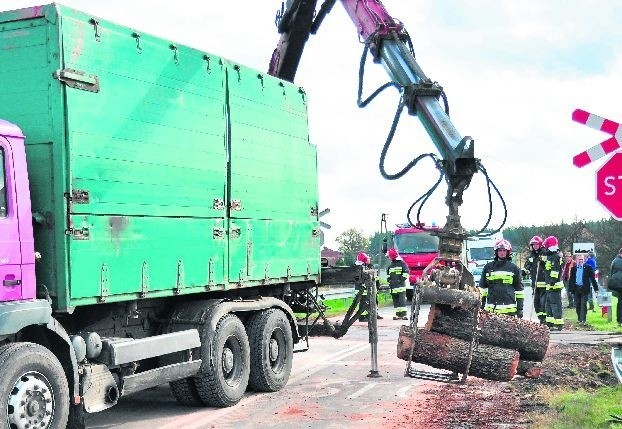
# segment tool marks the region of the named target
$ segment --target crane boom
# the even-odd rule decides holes
[[[477,170],[477,160],[474,156],[474,140],[470,137],[460,135],[438,101],[443,89],[427,77],[417,62],[409,43],[409,37],[402,24],[393,19],[379,0],[340,0],[354,24],[360,37],[373,56],[374,61],[383,65],[393,83],[401,90],[403,107],[407,107],[409,113],[418,117],[443,159],[442,167],[448,186],[446,202],[449,208],[446,225],[438,234],[440,238],[439,251],[443,259],[459,260],[463,242],[466,237],[465,232],[460,223],[458,209],[462,202],[462,195]],[[292,81],[308,37],[317,31],[321,22],[337,0],[325,0],[318,13],[314,14],[317,0],[289,0],[279,27],[281,38],[270,62],[269,74]]]

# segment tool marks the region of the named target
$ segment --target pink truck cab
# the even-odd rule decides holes
[[[24,143],[24,137],[19,127],[0,119],[0,302],[34,299],[36,294],[35,279],[35,258],[31,209]]]
[[[407,297],[412,297],[413,286],[422,275],[425,268],[437,257],[439,240],[437,236],[432,235],[431,230],[440,230],[441,228],[437,226],[428,226],[422,225],[421,228],[412,226],[406,227],[401,227],[395,230],[393,240],[401,258],[405,261],[408,266],[410,271],[409,286],[407,286]]]

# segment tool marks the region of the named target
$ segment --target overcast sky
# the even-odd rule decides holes
[[[474,137],[476,152],[508,204],[508,226],[543,224],[580,219],[600,219],[610,216],[595,199],[595,173],[605,159],[578,170],[572,164],[572,156],[606,139],[606,135],[571,121],[572,110],[580,108],[620,122],[622,118],[622,0],[527,0],[519,1],[486,0],[385,0],[384,5],[393,17],[403,22],[413,39],[417,60],[426,74],[443,86],[449,98],[451,119],[460,134]],[[327,234],[327,244],[333,246],[336,235],[349,228],[358,228],[370,235],[379,228],[381,213],[387,213],[390,226],[405,220],[408,207],[435,182],[437,174],[428,160],[399,181],[382,180],[378,168],[379,155],[400,98],[395,90],[388,90],[365,110],[356,107],[359,62],[362,51],[355,28],[339,3],[307,45],[295,82],[308,93],[311,140],[317,145],[320,176],[320,209],[331,208],[331,213],[322,219],[334,226]],[[273,21],[282,1],[270,0],[185,1],[159,2],[144,0],[64,0],[64,4],[103,18],[266,71],[270,56],[279,38]],[[404,114],[387,159],[387,170],[395,172],[419,154],[436,150],[417,118]],[[482,174],[477,174],[466,194],[461,213],[466,229],[480,228],[487,219],[488,203]],[[444,187],[438,190],[424,209],[421,217],[428,223],[445,224]],[[383,67],[370,63],[367,69],[365,87],[369,93],[388,79]],[[5,10],[41,4],[28,0],[1,0]],[[502,214],[501,205],[495,199],[493,223],[498,225]]]

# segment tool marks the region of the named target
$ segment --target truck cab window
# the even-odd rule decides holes
[[[6,177],[5,160],[5,156],[4,149],[0,147],[0,217],[7,217],[7,202]]]

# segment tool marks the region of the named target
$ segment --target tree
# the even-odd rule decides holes
[[[339,243],[339,251],[344,254],[344,261],[346,265],[353,265],[356,259],[356,255],[360,252],[367,252],[370,243],[370,239],[364,236],[362,231],[357,229],[352,228],[343,232],[336,238],[336,242]]]

